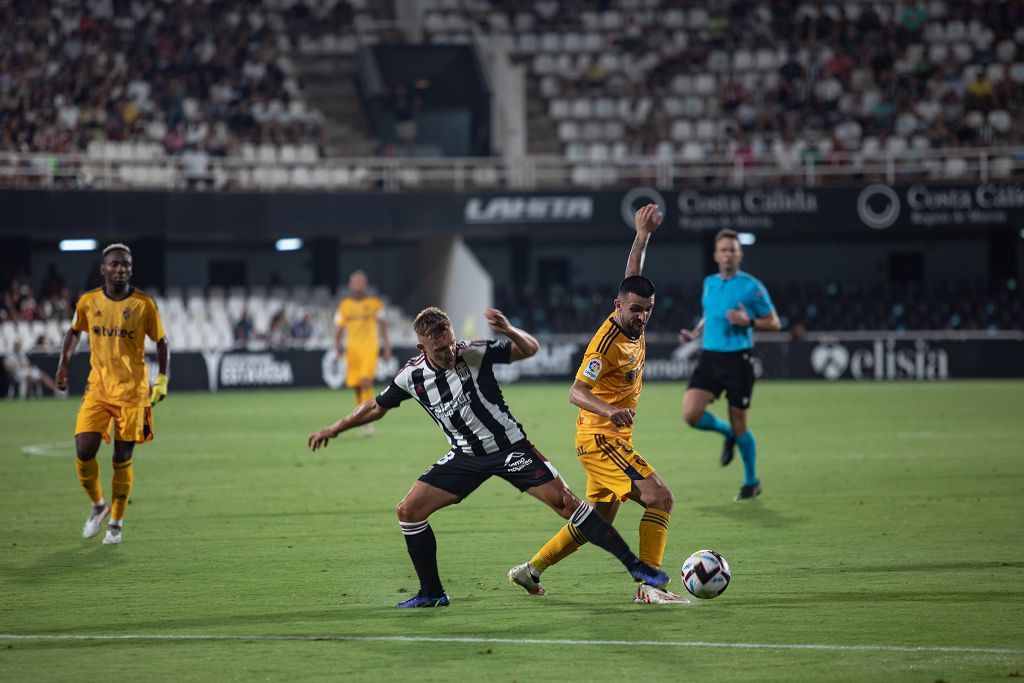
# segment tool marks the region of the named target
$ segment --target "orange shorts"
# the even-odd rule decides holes
[[[633,486],[633,482],[644,479],[656,472],[633,448],[629,440],[598,434],[576,434],[576,447],[577,455],[588,475],[587,486],[587,497],[590,501],[597,502],[625,501]]]
[[[379,353],[374,349],[372,352],[355,351],[351,351],[346,354],[346,386],[352,388],[358,388],[362,381],[368,378],[372,383],[375,377]]]
[[[152,440],[154,435],[152,410],[151,406],[121,406],[85,397],[82,401],[76,419],[75,434],[94,432],[100,432],[106,442],[110,443],[110,424],[114,424],[114,438],[119,441],[126,441],[141,443]]]

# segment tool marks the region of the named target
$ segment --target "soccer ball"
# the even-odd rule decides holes
[[[688,592],[697,598],[706,599],[714,598],[722,594],[730,584],[731,578],[731,570],[725,558],[715,551],[706,549],[694,552],[684,563],[681,570],[682,583]]]

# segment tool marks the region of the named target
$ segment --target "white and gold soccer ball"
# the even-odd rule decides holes
[[[687,591],[694,596],[701,599],[710,599],[721,595],[727,588],[731,581],[731,571],[728,563],[722,555],[713,550],[704,549],[695,552],[687,558],[682,566],[681,573],[682,582]]]

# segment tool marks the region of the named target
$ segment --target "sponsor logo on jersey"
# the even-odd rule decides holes
[[[601,373],[603,366],[600,359],[594,358],[588,362],[583,371],[583,375],[588,378],[596,381]]]
[[[136,332],[133,330],[129,330],[122,328],[109,328],[102,326],[94,326],[92,329],[93,336],[98,337],[106,337],[125,338],[133,340],[136,338]]]
[[[431,410],[435,416],[447,418],[450,417],[464,406],[469,404],[470,400],[468,395],[464,394],[450,401],[431,406]]]

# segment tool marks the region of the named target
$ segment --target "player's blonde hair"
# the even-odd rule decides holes
[[[413,322],[413,328],[417,335],[424,338],[436,338],[441,336],[452,329],[452,323],[447,313],[436,307],[429,307],[419,312]]]
[[[128,255],[132,254],[131,250],[129,246],[123,243],[112,243],[104,248],[102,254],[104,257],[110,252],[116,250],[121,250],[125,251]]]

